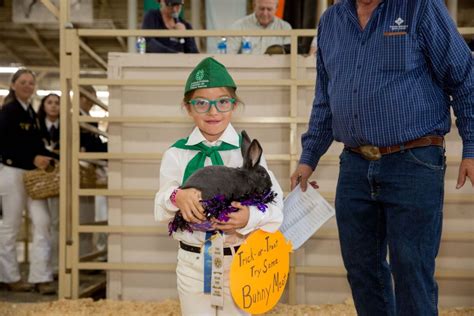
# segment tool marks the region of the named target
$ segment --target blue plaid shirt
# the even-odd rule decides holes
[[[429,134],[443,135],[449,132],[451,123],[450,110],[451,105],[457,118],[456,123],[463,141],[463,158],[474,158],[474,81],[473,58],[467,45],[457,30],[442,0],[384,0],[376,8],[364,30],[360,27],[354,0],[344,0],[327,10],[321,19],[318,32],[317,75],[316,91],[308,131],[302,135],[303,151],[299,162],[315,167],[334,139],[351,147],[369,144],[377,146],[388,146],[403,143]]]

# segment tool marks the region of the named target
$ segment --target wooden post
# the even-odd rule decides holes
[[[70,238],[69,220],[70,200],[71,191],[70,190],[70,152],[71,148],[70,143],[70,110],[70,100],[69,89],[71,77],[71,59],[70,50],[71,46],[69,42],[70,38],[66,34],[71,31],[66,28],[70,19],[69,4],[68,0],[60,0],[59,17],[60,43],[60,85],[61,89],[60,110],[60,156],[62,157],[60,167],[60,193],[59,197],[60,201],[59,228],[59,250],[58,257],[59,271],[58,275],[59,281],[58,298],[71,298],[70,269],[70,263],[67,261],[69,249],[68,243]]]

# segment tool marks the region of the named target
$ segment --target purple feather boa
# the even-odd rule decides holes
[[[178,211],[172,221],[170,221],[168,225],[169,235],[178,230],[191,232],[196,231],[205,231],[212,230],[212,224],[210,220],[214,218],[225,222],[229,220],[228,214],[237,211],[238,209],[231,206],[231,202],[236,201],[245,206],[256,206],[261,212],[265,212],[267,208],[267,204],[273,202],[277,194],[270,190],[263,193],[254,193],[245,195],[238,199],[233,198],[229,199],[222,195],[218,195],[210,199],[201,201],[202,204],[205,210],[205,215],[208,220],[198,224],[186,222],[180,211]]]

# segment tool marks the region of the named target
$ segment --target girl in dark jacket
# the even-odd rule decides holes
[[[38,117],[44,144],[47,149],[56,153],[59,153],[59,130],[60,126],[59,122],[60,108],[60,97],[56,94],[52,93],[45,96],[41,101],[38,111]],[[59,197],[55,196],[47,199],[51,225],[51,265],[53,270],[53,274],[57,275],[58,271],[58,259],[59,237]]]
[[[55,154],[46,149],[42,140],[39,121],[37,116],[30,103],[36,85],[34,73],[27,69],[20,69],[12,76],[10,90],[0,110],[0,194],[3,206],[3,221],[0,225],[0,282],[5,283],[8,289],[14,291],[30,291],[33,287],[45,294],[54,293],[55,290],[51,283],[53,279],[50,261],[51,246],[50,233],[50,220],[46,200],[34,200],[27,195],[23,181],[23,175],[25,171],[37,168],[47,168]],[[23,211],[26,207],[33,225],[33,241],[31,253],[28,283],[22,282],[16,252],[16,241],[21,225]]]

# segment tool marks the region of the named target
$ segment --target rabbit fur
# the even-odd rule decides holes
[[[201,191],[202,200],[207,200],[219,195],[224,195],[227,199],[238,200],[244,196],[254,193],[262,193],[271,190],[272,184],[270,177],[266,169],[259,164],[263,151],[259,142],[255,139],[251,141],[247,133],[242,131],[243,142],[241,148],[243,159],[243,167],[235,168],[224,166],[208,166],[198,170],[190,176],[181,188],[183,189],[194,188]]]

